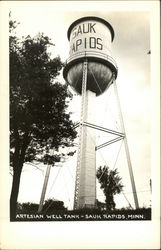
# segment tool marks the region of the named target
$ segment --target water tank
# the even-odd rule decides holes
[[[68,39],[70,42],[70,48],[69,57],[67,60],[66,65],[63,71],[63,75],[66,81],[74,88],[77,93],[81,94],[82,86],[83,63],[86,59],[88,61],[87,80],[87,90],[91,90],[91,91],[96,93],[97,96],[101,94],[109,87],[112,78],[113,72],[117,78],[117,67],[116,63],[112,57],[111,50],[111,44],[114,38],[114,31],[111,25],[105,20],[101,18],[93,16],[87,16],[76,20],[70,26],[67,33]]]

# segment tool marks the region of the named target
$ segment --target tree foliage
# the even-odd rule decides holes
[[[108,166],[100,167],[102,166],[100,166],[97,171],[96,175],[100,184],[101,184],[101,189],[102,189],[104,194],[106,198],[105,200],[106,204],[106,209],[108,210],[115,209],[115,204],[116,206],[114,199],[114,195],[118,194],[122,191],[123,187],[122,183],[121,182],[121,178],[119,177],[117,169],[111,170],[110,170]]]
[[[62,201],[50,199],[46,199],[43,208],[42,213],[47,214],[51,214],[55,212],[56,211],[66,211],[66,208],[64,206],[64,202]],[[39,204],[28,202],[26,203],[18,203],[18,208],[17,206],[18,213],[29,214],[37,214],[39,206]]]
[[[17,205],[17,209],[18,213],[27,214],[33,214],[37,213],[39,205],[35,203],[28,202],[26,203],[21,203],[23,204],[19,203]]]
[[[67,112],[68,104],[72,96],[69,92],[66,84],[61,84],[55,78],[60,74],[63,64],[58,56],[53,59],[48,52],[48,47],[54,46],[48,37],[41,33],[32,38],[29,36],[18,39],[15,34],[15,29],[18,24],[14,21],[10,20],[9,54],[10,64],[10,163],[13,169],[13,182],[11,196],[11,208],[13,212],[15,209],[18,193],[20,177],[23,165],[24,162],[39,161],[48,164],[54,165],[54,162],[59,161],[61,156],[52,152],[58,151],[60,146],[72,146],[72,143],[76,135],[73,122],[71,121],[69,113]]]
[[[50,199],[44,201],[46,202],[44,203],[42,212],[44,213],[51,214],[55,211],[59,211],[63,210],[63,211],[67,210],[64,206],[64,202],[62,201]]]

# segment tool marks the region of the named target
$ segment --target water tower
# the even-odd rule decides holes
[[[106,132],[114,134],[118,136],[119,139],[107,142],[105,146],[119,140],[124,139],[131,181],[134,195],[135,206],[138,207],[138,203],[130,158],[127,142],[124,129],[123,121],[121,113],[121,109],[119,109],[122,126],[122,132],[119,132],[101,127],[96,125],[95,118],[96,97],[104,93],[108,89],[111,84],[114,84],[117,77],[117,66],[115,61],[112,57],[111,50],[111,45],[114,38],[114,31],[111,25],[105,20],[101,18],[93,16],[86,16],[74,21],[70,26],[67,33],[68,39],[70,42],[70,48],[69,57],[63,72],[63,76],[68,83],[78,94],[82,95],[81,114],[79,126],[80,126],[78,151],[76,177],[74,204],[74,209],[78,209],[86,207],[90,208],[94,208],[96,205],[96,141],[95,129],[102,130]],[[116,93],[117,92],[116,85],[115,86]]]

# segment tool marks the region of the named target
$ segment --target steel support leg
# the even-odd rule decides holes
[[[134,201],[136,209],[140,207],[139,206],[137,194],[135,184],[133,172],[132,167],[130,156],[128,144],[126,135],[125,130],[123,119],[122,113],[121,110],[119,98],[117,88],[115,78],[113,82],[114,86],[114,89],[117,102],[118,109],[120,118],[121,125],[121,129],[124,134],[125,134],[124,141],[125,148],[127,160],[128,166],[131,182],[132,188],[134,199]]]
[[[42,192],[40,200],[39,208],[38,209],[38,213],[40,213],[42,211],[44,199],[45,197],[47,186],[50,173],[51,167],[51,165],[48,165],[47,168],[44,181]]]

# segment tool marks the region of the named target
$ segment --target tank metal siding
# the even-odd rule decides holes
[[[109,86],[110,81],[112,77],[112,70],[108,67],[106,65],[95,62],[88,62],[87,84],[87,90],[91,90],[91,91],[96,93],[97,96],[102,94]],[[82,84],[82,73],[83,75],[82,67],[82,63],[77,63],[70,67],[68,71],[67,79],[66,79],[69,84],[77,91],[77,93],[81,94]]]

